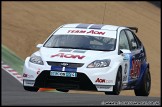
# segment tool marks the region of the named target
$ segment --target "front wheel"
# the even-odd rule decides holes
[[[141,82],[142,82],[138,89],[134,89],[135,95],[138,96],[148,96],[150,92],[151,86],[151,76],[149,70],[149,68],[147,68],[144,76]]]
[[[120,68],[119,67],[118,72],[116,78],[116,82],[114,86],[113,87],[113,91],[111,92],[105,92],[106,95],[119,95],[121,90],[122,82],[122,69]]]

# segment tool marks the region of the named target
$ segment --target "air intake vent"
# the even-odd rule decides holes
[[[85,64],[81,63],[75,63],[61,62],[53,62],[47,61],[48,65],[57,66],[64,66],[74,68],[81,67]]]

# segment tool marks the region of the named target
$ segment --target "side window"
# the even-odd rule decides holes
[[[129,49],[130,51],[128,40],[124,31],[123,29],[120,33],[119,40],[119,49]]]
[[[134,34],[134,36],[137,42],[138,46],[138,48],[141,48],[142,44],[138,37]]]
[[[130,43],[130,49],[133,50],[137,49],[138,48],[137,43],[131,31],[127,30],[126,31],[128,38],[128,39]]]

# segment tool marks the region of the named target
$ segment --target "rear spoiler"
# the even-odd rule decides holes
[[[136,27],[126,27],[132,30],[135,30],[136,34],[138,32],[138,28]]]

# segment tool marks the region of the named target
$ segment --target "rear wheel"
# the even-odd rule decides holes
[[[138,96],[148,96],[150,92],[151,86],[151,76],[149,70],[149,68],[147,68],[147,69],[144,76],[142,80],[142,82],[139,88],[138,89],[134,89],[135,95]]]
[[[70,90],[62,89],[55,89],[58,91],[64,92],[68,92]]]
[[[105,92],[106,95],[119,95],[121,90],[122,82],[122,69],[120,68],[119,67],[118,72],[116,78],[116,82],[114,86],[113,87],[113,91],[111,92]]]

